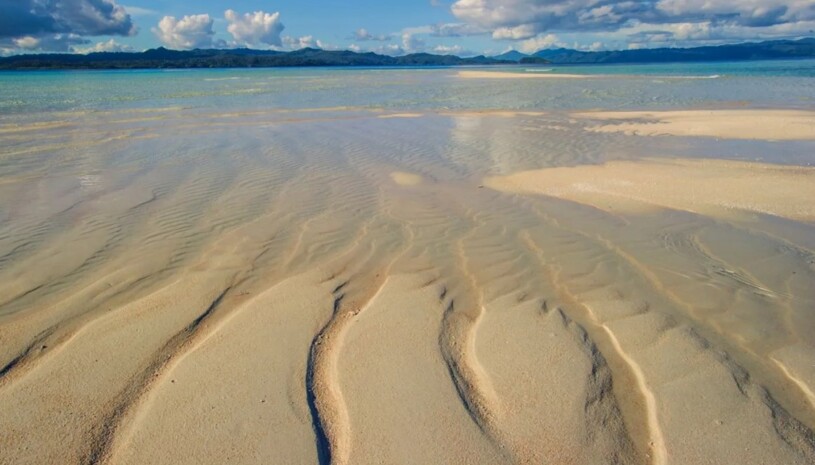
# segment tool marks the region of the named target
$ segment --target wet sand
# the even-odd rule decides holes
[[[534,72],[511,72],[489,71],[460,71],[455,75],[461,79],[549,79],[565,78],[574,79],[580,79],[598,77],[591,75],[556,73]]]
[[[815,140],[815,111],[746,109],[744,110],[703,110],[646,112],[642,111],[616,112],[599,111],[595,112],[577,113],[573,116],[604,122],[590,130],[601,132],[620,132],[632,135],[660,135],[713,137],[730,139],[767,140]]]
[[[681,157],[616,160],[604,158],[636,146],[650,152],[654,138],[599,132],[570,114],[506,111],[421,112],[422,117],[382,118],[381,110],[341,109],[219,113],[207,110],[144,111],[138,121],[116,112],[5,126],[0,131],[0,342],[0,464],[442,463],[677,464],[815,464],[815,315],[815,237],[812,168]]]
[[[646,213],[660,208],[686,211],[716,217],[738,216],[745,217],[751,214],[762,214],[815,223],[815,168],[710,159],[646,159],[635,161],[615,161],[600,165],[587,165],[536,170],[485,179],[485,185],[503,192],[546,195],[588,204],[601,209],[634,213]]]

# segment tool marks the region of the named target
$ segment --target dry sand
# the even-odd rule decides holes
[[[460,71],[456,73],[456,77],[463,79],[551,79],[563,78],[578,79],[597,77],[596,75],[564,74],[562,73],[524,72],[526,73],[514,72],[484,71]]]
[[[492,146],[491,123],[503,128],[531,118],[512,112],[459,127],[441,146],[433,132],[452,128],[434,118],[361,119],[356,109],[352,115],[279,123],[274,115],[260,114],[222,126],[208,124],[222,116],[180,112],[110,129],[107,115],[78,124],[25,128],[44,137],[18,146],[3,144],[15,134],[0,134],[0,206],[0,464],[432,464],[628,464],[805,465],[815,463],[815,316],[815,244],[810,223],[815,217],[813,169],[718,160],[648,160],[540,170],[486,179],[487,190],[460,176],[463,156],[483,146],[493,147],[497,166],[503,147],[518,148],[519,141]],[[782,222],[760,216],[745,224],[737,219],[758,212],[785,218]],[[156,150],[175,156],[156,160]],[[432,173],[432,183],[415,173]]]
[[[390,113],[392,114],[387,114],[379,115],[378,117],[383,119],[400,118],[416,118],[424,116],[422,113]]]
[[[804,221],[815,221],[815,168],[707,159],[649,159],[638,161],[614,161],[599,165],[587,165],[536,170],[485,179],[486,186],[505,192],[541,194],[581,202],[603,209],[643,212],[657,208],[668,208],[718,216],[730,216],[734,214],[757,213]]]
[[[399,185],[406,186],[413,186],[421,184],[423,182],[423,178],[419,175],[413,173],[409,173],[396,171],[391,173],[390,175],[394,182]]]
[[[621,132],[626,134],[651,136],[664,135],[709,137],[757,140],[815,140],[815,111],[779,110],[690,110],[688,111],[642,111],[612,112],[604,111],[576,113],[572,116],[586,119],[602,121],[602,125],[590,127],[589,130],[600,132]]]

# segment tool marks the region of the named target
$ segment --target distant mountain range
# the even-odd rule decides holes
[[[514,62],[520,62],[523,58],[527,58],[532,55],[525,54],[514,50],[509,51],[492,57],[493,58],[502,60],[506,60]]]
[[[690,48],[666,48],[588,52],[561,48],[541,50],[531,55],[511,51],[492,57],[479,56],[468,58],[420,53],[396,57],[371,53],[358,53],[350,51],[331,51],[309,48],[290,52],[244,49],[200,49],[188,51],[178,51],[159,48],[135,53],[45,54],[20,55],[0,58],[0,69],[33,70],[54,69],[136,69],[280,67],[331,66],[360,66],[371,67],[394,66],[464,66],[468,65],[549,64],[648,63],[721,61],[730,60],[752,60],[815,57],[815,38],[797,39]]]
[[[480,56],[468,58],[462,58],[451,55],[438,55],[419,53],[395,57],[373,53],[358,53],[350,51],[331,51],[309,48],[290,52],[244,49],[199,49],[188,51],[169,50],[162,47],[134,53],[107,52],[84,54],[38,54],[20,55],[0,58],[0,69],[34,70],[53,69],[150,69],[173,68],[236,68],[261,67],[353,66],[446,66],[512,64],[513,62]]]
[[[815,37],[796,40],[784,40],[689,48],[662,48],[588,52],[562,48],[541,50],[533,54],[528,55],[515,51],[510,51],[493,57],[493,58],[521,63],[535,63],[540,58],[552,64],[588,64],[611,63],[647,63],[692,62],[739,60],[753,60],[815,57]]]

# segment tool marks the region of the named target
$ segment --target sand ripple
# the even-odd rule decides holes
[[[119,113],[76,115],[70,124],[31,121],[0,132],[0,239],[0,464],[366,463],[815,464],[815,360],[813,186],[811,168],[683,158],[612,161],[655,139],[593,131],[592,123],[564,114],[534,111],[423,112],[421,117],[381,118],[382,112],[356,108],[212,113],[199,109],[145,110],[135,119]],[[20,134],[43,134],[36,141]]]

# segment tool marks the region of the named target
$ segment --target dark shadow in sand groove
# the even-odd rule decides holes
[[[207,320],[220,305],[223,300],[232,288],[231,286],[223,290],[198,317],[167,341],[163,347],[157,352],[148,366],[134,377],[132,382],[117,396],[114,407],[101,424],[95,438],[91,442],[89,453],[81,463],[85,465],[94,465],[105,463],[110,457],[116,431],[120,427],[123,416],[137,403],[167,364],[171,362],[195,333],[202,323]]]
[[[307,361],[307,370],[305,383],[307,403],[312,419],[312,427],[314,432],[319,465],[331,465],[331,444],[326,434],[322,419],[316,404],[316,395],[314,391],[314,364],[317,348],[320,343],[325,331],[330,325],[330,320],[320,331],[312,341],[309,354]],[[337,315],[345,294],[340,294],[334,299],[332,319]],[[341,292],[344,287],[348,284],[347,280],[334,289],[334,293]]]
[[[319,413],[316,406],[316,397],[313,390],[314,366],[313,367],[314,353],[314,349],[317,339],[313,341],[307,365],[306,386],[307,401],[312,420],[312,427],[314,432],[319,465],[331,465],[331,452],[329,442],[323,428]]]

